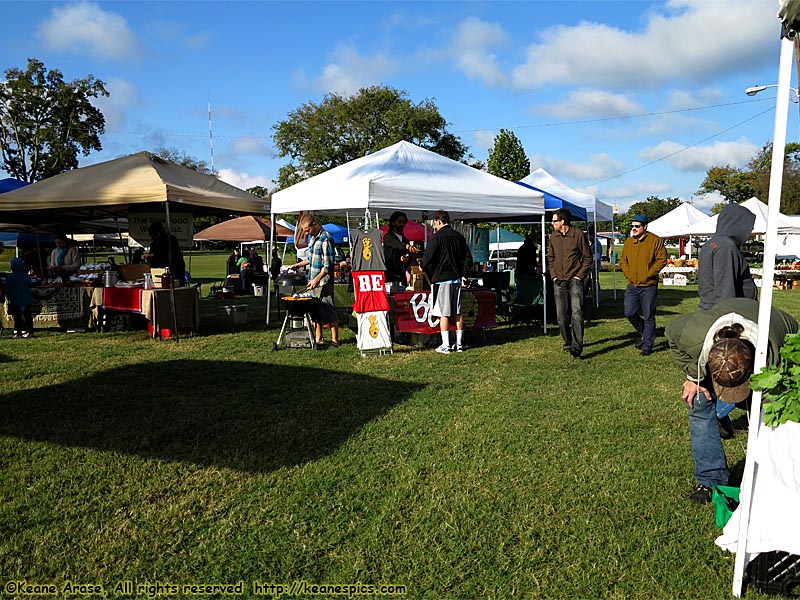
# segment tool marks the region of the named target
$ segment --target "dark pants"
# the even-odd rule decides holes
[[[563,340],[565,349],[569,349],[572,354],[581,355],[583,347],[584,319],[583,321],[584,281],[573,278],[568,281],[554,281],[554,294],[558,324]]]
[[[18,306],[8,305],[14,322],[14,327],[15,333],[27,331],[33,333],[33,322],[30,305],[23,308]]]
[[[624,297],[624,312],[625,316],[637,331],[642,341],[642,350],[651,351],[655,340],[655,316],[657,300],[658,286],[634,286],[628,283]]]

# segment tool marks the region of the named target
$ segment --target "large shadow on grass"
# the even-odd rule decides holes
[[[258,472],[304,463],[330,454],[368,422],[381,416],[419,390],[421,385],[322,369],[245,362],[179,360],[126,366],[39,389],[0,394],[0,435],[160,459]]]

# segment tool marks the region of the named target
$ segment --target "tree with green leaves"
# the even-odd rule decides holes
[[[288,118],[273,126],[273,140],[281,157],[290,157],[292,162],[279,169],[278,186],[281,189],[350,161],[378,151],[399,141],[407,141],[455,160],[462,160],[467,150],[458,137],[446,131],[447,123],[432,100],[427,99],[415,104],[407,97],[407,93],[387,86],[373,86],[362,89],[352,97],[333,93],[325,96],[321,103],[308,102],[288,114]]]
[[[102,149],[99,137],[105,130],[105,119],[101,111],[91,104],[90,99],[109,95],[102,82],[91,75],[65,83],[62,73],[56,69],[48,70],[40,60],[30,58],[26,69],[10,68],[5,71],[5,81],[0,84],[0,157],[3,169],[13,177],[28,182],[38,181],[78,167],[78,153],[86,156],[93,150],[98,151]]]
[[[188,154],[175,148],[160,147],[153,150],[153,154],[158,157],[163,159],[199,172],[206,175],[210,175],[219,178],[219,172],[210,168],[206,162]]]
[[[489,151],[489,157],[487,167],[488,173],[510,181],[518,181],[530,174],[530,162],[520,141],[514,133],[505,129],[501,129],[499,134],[495,137],[493,147]]]
[[[768,199],[772,160],[772,144],[768,143],[748,162],[746,170],[728,166],[722,167],[712,167],[708,170],[699,190],[700,194],[716,192],[725,197],[725,201],[713,207],[712,212],[718,212],[729,202],[740,203],[754,196],[766,203]],[[783,179],[780,211],[786,214],[800,214],[800,143],[791,142],[786,144],[785,151]]]

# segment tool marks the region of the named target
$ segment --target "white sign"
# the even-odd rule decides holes
[[[673,277],[673,281],[675,286],[687,286],[687,276],[683,274],[675,274]]]
[[[165,213],[129,213],[128,217],[129,223],[129,247],[149,246],[151,241],[148,230],[151,225],[156,222],[165,223],[166,217]],[[181,248],[192,248],[194,230],[193,223],[193,215],[189,213],[170,213],[170,231],[178,240]]]

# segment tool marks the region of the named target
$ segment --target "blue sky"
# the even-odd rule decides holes
[[[750,98],[743,93],[748,86],[777,83],[780,32],[776,0],[615,0],[546,0],[521,2],[139,2],[3,2],[0,6],[0,69],[25,66],[30,56],[62,71],[66,80],[93,75],[106,82],[110,97],[98,102],[107,119],[102,151],[80,159],[82,166],[161,146],[173,147],[210,163],[208,102],[212,113],[214,165],[225,181],[244,188],[256,185],[270,186],[285,158],[278,157],[271,140],[272,126],[307,101],[319,102],[328,92],[353,93],[363,86],[383,84],[407,91],[413,102],[434,99],[452,132],[459,136],[476,158],[484,161],[501,127],[515,132],[535,168],[542,167],[571,187],[587,191],[624,212],[630,204],[652,196],[681,198],[706,211],[721,199],[694,195],[709,166],[742,166],[773,136],[774,88]],[[788,140],[798,139],[798,113],[791,104]]]

